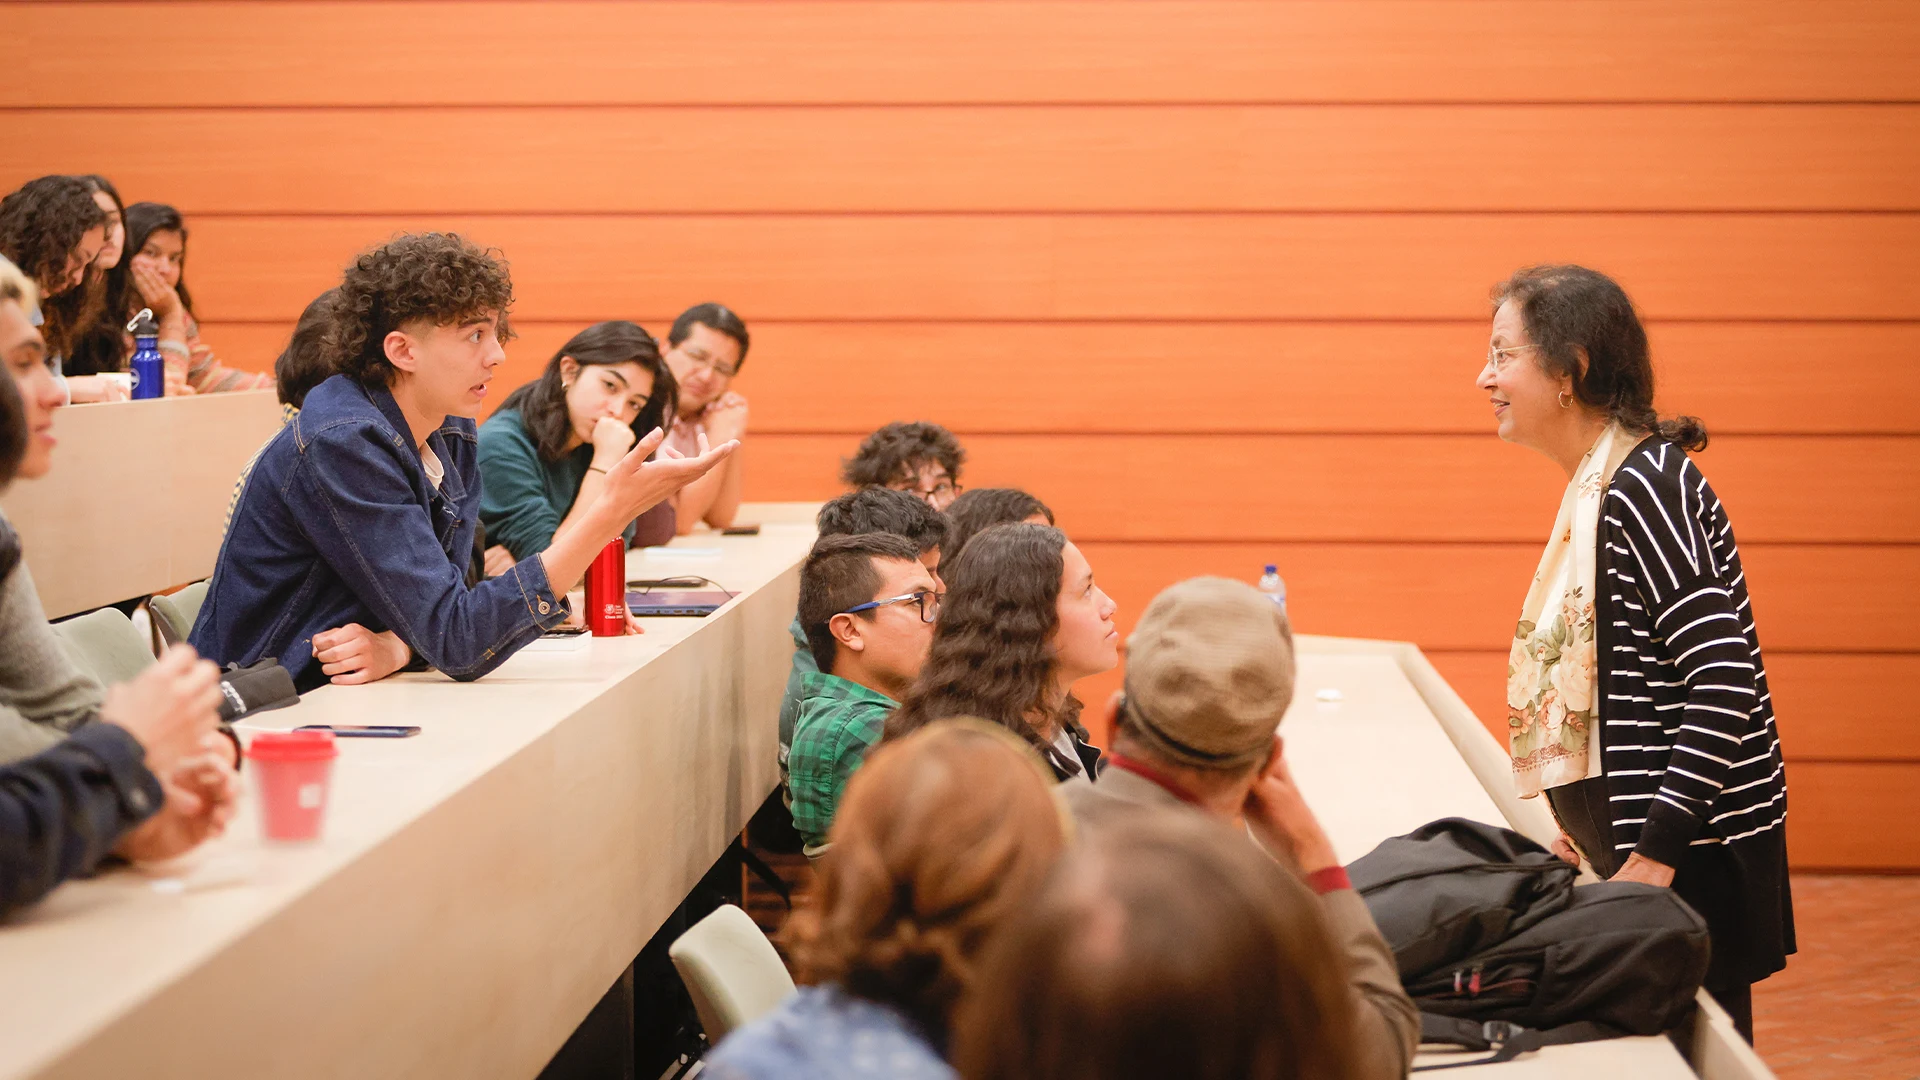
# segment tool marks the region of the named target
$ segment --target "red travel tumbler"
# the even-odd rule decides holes
[[[585,585],[585,615],[588,627],[594,636],[621,636],[627,632],[628,610],[626,600],[625,547],[623,539],[615,538],[601,551],[587,570]]]

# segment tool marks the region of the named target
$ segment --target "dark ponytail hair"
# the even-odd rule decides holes
[[[653,374],[653,387],[645,404],[631,426],[637,439],[668,422],[677,411],[677,382],[662,359],[656,340],[644,329],[631,321],[614,320],[595,324],[578,333],[559,348],[540,377],[512,391],[500,408],[519,410],[525,429],[545,461],[558,461],[567,454],[566,445],[572,429],[562,381],[562,361],[570,357],[582,368],[636,363]]]
[[[1631,300],[1617,283],[1602,273],[1575,265],[1547,265],[1523,268],[1493,288],[1491,298],[1495,310],[1508,301],[1517,304],[1528,335],[1544,368],[1551,374],[1571,376],[1574,398],[1590,410],[1603,413],[1629,431],[1653,434],[1688,451],[1704,450],[1708,443],[1707,429],[1699,418],[1684,415],[1661,420],[1654,409],[1654,377],[1646,334]],[[1584,348],[1588,360],[1584,373],[1581,369],[1579,350]]]

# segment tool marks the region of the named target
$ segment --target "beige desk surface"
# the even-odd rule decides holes
[[[64,407],[54,412],[55,462],[47,478],[13,484],[0,503],[21,535],[44,609],[54,619],[199,580],[211,574],[222,537],[226,509],[241,468],[280,426],[280,407],[273,390]]]
[[[1304,796],[1320,815],[1343,862],[1351,862],[1383,840],[1442,817],[1460,817],[1508,827],[1539,837],[1544,819],[1533,815],[1538,808],[1507,796],[1505,808],[1471,762],[1490,772],[1493,783],[1506,783],[1506,758],[1471,714],[1458,707],[1470,729],[1443,722],[1451,692],[1443,684],[1418,687],[1413,677],[1431,675],[1431,668],[1411,645],[1302,636],[1297,642],[1299,669],[1296,697],[1281,727],[1291,768]],[[1509,1064],[1467,1069],[1467,1074],[1522,1078],[1533,1077],[1655,1080],[1696,1075],[1667,1038],[1651,1037],[1547,1048]],[[1452,1053],[1425,1053],[1419,1065],[1456,1059]],[[1763,1071],[1721,1071],[1715,1076],[1771,1076]],[[1323,701],[1321,691],[1331,691],[1339,700]]]
[[[537,643],[479,682],[459,685],[436,674],[399,676],[368,687],[326,687],[245,727],[282,729],[309,723],[411,723],[424,730],[409,740],[343,740],[324,839],[305,847],[264,844],[247,804],[231,834],[165,872],[127,870],[63,887],[0,933],[0,1077],[527,1077],[536,1073],[777,783],[774,718],[787,670],[799,561],[813,540],[811,524],[773,522],[798,515],[769,508],[760,537],[695,536],[675,542],[680,551],[632,553],[630,577],[700,573],[742,593],[707,619],[650,619],[642,637]]]

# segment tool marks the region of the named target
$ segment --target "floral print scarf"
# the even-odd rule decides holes
[[[1553,530],[1527,595],[1510,650],[1507,685],[1512,763],[1518,796],[1531,799],[1542,791],[1601,774],[1600,745],[1595,728],[1597,722],[1595,618],[1596,560],[1601,500],[1613,475],[1637,441],[1619,425],[1609,425],[1582,459],[1564,493]]]

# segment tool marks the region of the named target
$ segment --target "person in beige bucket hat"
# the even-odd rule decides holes
[[[1295,662],[1290,623],[1266,596],[1243,582],[1203,576],[1175,584],[1154,597],[1127,642],[1124,690],[1114,696],[1114,744],[1107,769],[1096,784],[1063,787],[1060,792],[1083,833],[1124,830],[1156,806],[1163,812],[1198,811],[1240,830],[1294,872],[1294,880],[1317,895],[1327,924],[1345,957],[1361,1056],[1355,1077],[1370,1080],[1407,1076],[1419,1032],[1419,1013],[1402,988],[1391,953],[1333,852],[1331,843],[1290,777],[1279,728],[1294,694]]]

